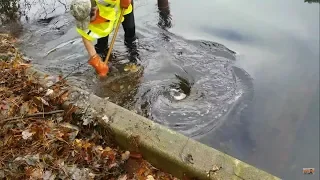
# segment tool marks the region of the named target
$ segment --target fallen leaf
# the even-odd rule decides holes
[[[75,146],[81,148],[82,146],[82,141],[78,139],[75,139],[74,144]]]
[[[19,65],[21,66],[30,67],[32,66],[29,64],[22,63],[20,61]]]
[[[57,131],[55,134],[55,138],[61,141],[66,142],[66,141],[62,138],[66,135],[60,131]]]
[[[81,168],[81,169],[76,166],[77,165],[71,165],[73,166],[66,167],[66,172],[69,177],[63,178],[61,179],[70,179],[79,180],[77,179],[81,180],[88,179],[88,177],[92,176],[94,174],[90,174],[90,172],[88,168]]]
[[[83,125],[86,126],[90,124],[90,123],[94,121],[90,118],[84,118],[83,121]]]
[[[222,168],[223,167],[216,166],[218,165],[213,165],[212,172],[216,172]]]
[[[94,174],[90,172],[88,175],[89,177],[89,179],[93,180],[95,178],[95,174]]]
[[[107,123],[109,122],[109,120],[108,116],[104,115],[102,118],[103,121]]]
[[[60,168],[64,167],[64,163],[65,164],[63,159],[58,159],[60,160],[56,160],[54,161],[54,165]]]
[[[14,162],[15,161],[26,161],[28,165],[33,166],[34,166],[41,161],[40,160],[39,154],[35,154],[37,155],[27,155],[24,157],[19,157],[15,158]]]
[[[22,138],[26,140],[27,139],[31,137],[33,137],[31,136],[35,133],[32,133],[28,130],[24,130],[22,133]]]
[[[28,113],[30,111],[29,107],[29,103],[27,102],[25,102],[21,105],[20,110],[20,114],[22,115]]]
[[[79,129],[77,126],[72,125],[68,123],[63,123],[59,125],[65,128],[67,128],[67,132],[69,136],[69,141],[74,141],[75,137],[78,135]]]
[[[146,180],[154,180],[154,177],[152,175],[148,175]]]
[[[60,97],[60,103],[61,103],[65,102],[68,98],[69,94],[69,91],[65,91]]]
[[[45,105],[48,103],[40,97],[33,97],[33,99],[32,99],[34,104],[39,108],[41,109],[43,107],[43,103]]]
[[[90,146],[91,148],[92,144],[88,142],[85,142],[82,146],[86,151]]]
[[[54,173],[53,175],[51,171],[45,171],[43,176],[43,180],[53,180],[57,177],[56,176]]]
[[[110,169],[114,167],[117,167],[118,165],[118,163],[113,163],[109,165],[108,168]]]
[[[36,169],[34,169],[30,176],[35,179],[43,179],[43,170],[42,170],[38,168]]]
[[[29,109],[28,114],[33,114],[39,112],[38,108],[37,107],[33,105],[29,105]]]
[[[30,167],[26,167],[25,172],[26,176],[30,176],[29,177],[32,175],[34,169]]]
[[[101,147],[103,146],[98,145],[100,146],[96,146],[94,149],[95,152],[99,154],[97,155],[101,155],[104,151],[105,150]]]
[[[17,159],[16,157],[14,161],[21,161],[25,159],[22,157],[17,157]]]
[[[42,98],[40,98],[41,101],[44,105],[49,106],[49,103],[45,100]]]
[[[124,161],[128,160],[130,156],[130,152],[128,151],[127,151],[121,155],[122,162],[123,161]]]
[[[113,150],[109,147],[107,147],[103,150],[106,151],[110,151]]]
[[[141,176],[145,173],[143,172],[146,172],[146,169],[142,167],[140,167],[140,168],[136,174],[139,176]]]
[[[103,151],[101,154],[101,158],[105,158],[108,157],[109,159],[109,153],[110,155],[109,151]]]
[[[49,95],[53,94],[54,91],[52,89],[48,89],[45,95],[46,96],[51,96]]]
[[[29,155],[25,156],[25,159],[28,164],[34,166],[38,163],[40,162],[39,154],[35,154],[37,155]]]
[[[99,165],[98,162],[93,162],[93,167],[98,169],[99,168],[101,167],[100,163]]]
[[[112,151],[104,151],[101,156],[103,158],[108,158],[112,164],[113,163],[115,162],[115,157],[116,159],[115,153]]]
[[[120,180],[127,180],[127,175],[125,174],[126,175],[122,175],[117,179]]]
[[[134,64],[128,64],[124,67],[124,71],[126,71],[137,72],[138,70],[137,66]]]

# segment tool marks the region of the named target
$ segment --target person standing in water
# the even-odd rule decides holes
[[[159,27],[164,30],[166,30],[172,27],[172,17],[170,13],[169,1],[167,0],[157,0],[158,8],[159,17],[158,26]]]
[[[135,22],[133,10],[133,0],[72,0],[70,9],[71,13],[75,19],[76,23],[76,29],[78,33],[82,36],[82,40],[85,47],[89,56],[89,60],[88,63],[93,66],[96,70],[99,69],[103,75],[109,71],[109,67],[104,63],[108,50],[108,43],[109,35],[114,29],[119,19],[121,9],[124,8],[125,9],[123,18],[121,20],[124,32],[124,36],[125,44],[129,50],[129,53],[135,53],[137,40],[135,29]],[[93,41],[97,39],[97,43],[93,46]]]

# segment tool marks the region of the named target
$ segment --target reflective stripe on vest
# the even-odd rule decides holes
[[[93,31],[92,32],[87,35],[91,36],[91,33],[94,32],[92,33],[99,35],[97,36],[101,36],[99,38],[107,36],[112,32],[114,27],[115,21],[111,21],[103,23],[97,25],[95,24],[89,24],[89,30]]]
[[[97,4],[98,3],[106,7],[109,7],[114,8],[116,4],[117,3],[111,3],[107,2],[104,0],[97,0]]]
[[[87,30],[86,33],[87,35],[95,39],[100,38],[102,37],[100,35],[96,33],[91,30]]]

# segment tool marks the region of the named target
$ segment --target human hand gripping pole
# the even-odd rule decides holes
[[[100,56],[97,54],[94,55],[90,58],[88,63],[95,68],[97,74],[102,77],[106,75],[108,73],[109,69],[109,67],[102,61]]]
[[[99,63],[99,65],[97,64],[96,69],[97,74],[101,77],[105,77],[108,74],[109,70],[108,65],[108,61],[112,51],[115,41],[123,16],[125,10],[122,6],[120,16],[117,23],[112,40],[110,44],[108,52],[106,57],[105,62],[102,62],[101,60],[98,62],[97,63]],[[104,63],[104,64],[102,64],[100,63]]]

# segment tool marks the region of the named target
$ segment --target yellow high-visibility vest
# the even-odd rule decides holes
[[[104,18],[108,20],[109,20],[109,22],[105,22],[98,24],[94,24],[90,23],[87,30],[82,30],[78,28],[76,28],[77,31],[80,35],[89,40],[92,41],[96,39],[108,36],[113,30],[117,23],[119,19],[121,11],[120,2],[120,0],[95,0],[97,5],[97,7],[99,10],[99,15]],[[124,11],[124,15],[128,14],[132,12],[132,6],[130,3],[130,6]],[[122,17],[121,22],[125,21]]]

